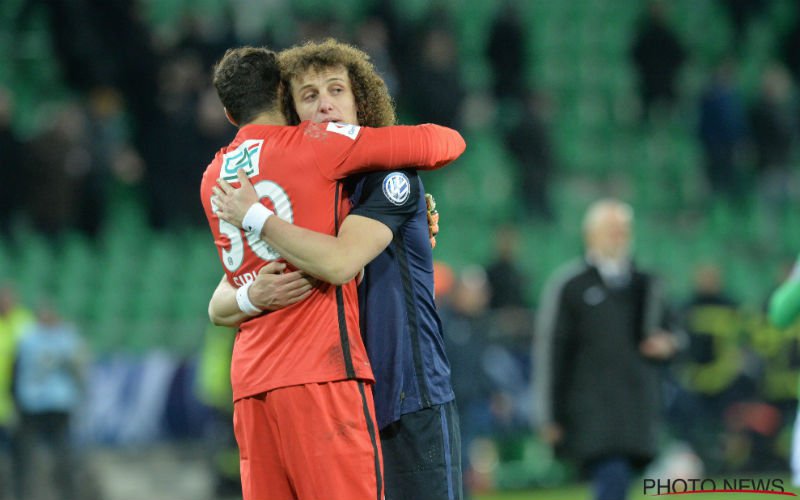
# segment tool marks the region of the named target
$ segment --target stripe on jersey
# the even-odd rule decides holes
[[[377,481],[376,487],[377,491],[377,500],[383,500],[383,491],[382,493],[383,480],[381,470],[381,462],[380,452],[378,449],[378,439],[376,433],[375,416],[370,414],[369,407],[365,394],[364,383],[360,381],[357,381],[362,401],[362,405],[368,431],[373,449],[375,468],[375,473]]]
[[[423,407],[427,407],[431,405],[431,399],[427,383],[425,383],[425,375],[423,358],[420,345],[420,335],[417,311],[406,249],[403,243],[402,228],[395,236],[393,242],[397,251],[398,261],[402,282],[412,344],[412,351],[415,369],[415,379]]]
[[[337,286],[335,291],[337,306],[337,315],[340,337],[340,342],[346,370],[346,376],[349,380],[355,378],[355,372],[350,347],[344,305],[342,286]],[[338,236],[339,226],[339,203],[342,186],[341,182],[337,181],[334,203],[334,218],[335,236]]]

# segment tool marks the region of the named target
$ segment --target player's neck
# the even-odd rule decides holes
[[[262,125],[287,125],[286,120],[281,112],[277,111],[268,111],[270,112],[265,112],[258,115],[251,121],[247,124]]]

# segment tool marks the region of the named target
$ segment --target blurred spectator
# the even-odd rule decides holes
[[[33,315],[28,309],[18,303],[14,287],[11,283],[0,284],[0,499],[9,497],[12,492],[8,490],[14,482],[9,471],[13,432],[16,424],[16,414],[12,391],[12,379],[14,362],[16,354],[16,347],[22,332],[33,322]]]
[[[676,336],[667,330],[663,299],[657,278],[634,267],[630,252],[633,212],[629,205],[613,199],[596,201],[586,212],[583,224],[586,252],[584,260],[571,263],[552,276],[542,294],[534,344],[536,401],[534,408],[542,438],[582,466],[591,478],[596,500],[619,500],[625,498],[634,475],[654,457],[658,449],[661,385],[658,361],[669,359],[677,350]]]
[[[742,319],[739,314],[738,305],[725,291],[722,272],[716,265],[706,264],[697,267],[694,274],[694,290],[683,311],[683,325],[689,336],[689,346],[677,367],[680,394],[675,397],[670,413],[673,418],[674,430],[677,437],[689,443],[702,460],[706,471],[712,474],[722,472],[724,468],[724,448],[725,432],[723,415],[726,409],[734,402],[751,398],[755,390],[755,374],[746,375],[748,365],[739,340]]]
[[[549,195],[549,184],[554,168],[554,149],[549,133],[550,103],[543,94],[531,92],[527,96],[522,107],[524,111],[516,122],[505,134],[505,142],[518,167],[519,193],[529,215],[533,215],[549,220],[553,215]]]
[[[207,157],[212,157],[215,152],[228,143],[235,134],[235,129],[231,127],[221,108],[219,100],[213,87],[209,86],[200,93],[197,110],[196,125],[200,141],[207,152]]]
[[[741,192],[742,185],[742,175],[740,163],[741,151],[745,143],[747,128],[745,107],[735,82],[735,67],[732,59],[725,59],[716,68],[701,97],[699,113],[699,138],[704,154],[704,166],[709,187],[714,194],[728,197],[729,201]]]
[[[400,92],[396,68],[392,60],[389,50],[388,28],[383,20],[377,17],[370,17],[359,24],[356,36],[356,44],[368,54],[377,71],[386,83],[390,95],[398,95]]]
[[[238,448],[231,423],[233,418],[232,388],[230,382],[230,373],[231,359],[236,330],[231,328],[209,325],[206,330],[204,343],[197,373],[196,390],[199,399],[210,409],[211,413],[204,430],[209,468],[213,477],[215,497],[220,499],[233,497],[242,498]]]
[[[413,111],[416,121],[433,123],[458,128],[458,116],[465,93],[459,69],[458,49],[453,34],[442,27],[434,27],[423,34],[421,52],[418,56],[419,60],[411,71],[414,76],[414,85],[403,87],[407,106]]]
[[[495,258],[487,268],[487,274],[490,290],[490,309],[515,308],[527,308],[527,289],[529,284],[527,279],[519,267],[519,236],[518,231],[514,226],[506,225],[498,228],[495,234]]]
[[[141,160],[128,164],[120,159],[128,155],[139,156],[131,144],[131,132],[122,94],[116,87],[100,86],[90,90],[88,97],[88,124],[91,141],[90,145],[94,169],[102,174],[102,181],[97,188],[100,192],[104,192],[103,185],[110,184],[112,175],[118,180],[125,183],[137,183],[143,174],[143,167]]]
[[[25,147],[25,160],[28,178],[32,180],[28,200],[28,210],[35,228],[50,237],[59,236],[65,229],[78,228],[92,234],[99,228],[103,210],[97,210],[103,203],[97,198],[100,194],[95,189],[97,172],[92,160],[87,119],[83,108],[76,101],[66,104],[54,114],[52,121],[45,130],[33,138]]]
[[[451,378],[458,406],[462,437],[462,464],[465,498],[469,498],[472,490],[472,478],[474,473],[470,459],[470,445],[477,437],[488,435],[491,431],[491,421],[490,402],[493,392],[492,382],[483,365],[483,356],[488,345],[487,340],[489,325],[487,310],[489,299],[489,288],[485,273],[482,268],[473,267],[463,270],[459,275],[445,301],[440,301],[440,315],[443,326],[445,346],[451,369]]]
[[[519,100],[524,97],[525,81],[528,60],[526,56],[526,35],[528,28],[523,23],[524,19],[516,3],[511,1],[504,1],[490,29],[486,56],[491,66],[494,80],[494,98],[499,99]]]
[[[12,128],[12,124],[14,112],[14,98],[10,91],[0,86],[0,169],[3,173],[3,179],[0,183],[0,236],[10,240],[13,220],[22,200],[22,192],[20,188],[24,180],[24,170],[21,163],[22,144]]]
[[[66,82],[73,90],[86,91],[98,85],[111,85],[120,88],[135,119],[137,134],[154,116],[156,111],[153,98],[156,93],[156,77],[159,61],[150,43],[150,33],[141,16],[142,10],[138,4],[125,0],[24,0],[20,6],[14,27],[19,33],[37,13],[43,13],[54,52],[60,64]]]
[[[761,88],[750,113],[750,122],[755,149],[758,175],[759,195],[767,206],[769,216],[765,222],[773,226],[769,232],[770,240],[774,240],[783,226],[779,223],[784,210],[788,208],[796,191],[796,180],[793,174],[792,162],[798,135],[798,109],[795,105],[790,76],[783,66],[775,64],[767,68],[762,75]]]
[[[148,194],[151,225],[159,229],[203,224],[197,185],[191,181],[214,154],[225,143],[207,143],[198,131],[198,104],[201,94],[208,89],[208,78],[204,71],[200,55],[193,51],[186,50],[174,55],[165,63],[159,74],[159,92],[157,98],[160,111],[158,123],[152,123],[145,159],[147,167],[146,185]],[[207,104],[201,108],[205,121],[209,110]],[[223,108],[218,105],[217,112],[224,118]],[[228,141],[235,131],[232,127],[228,127],[229,132]]]
[[[791,27],[781,40],[780,53],[782,60],[792,74],[794,81],[800,81],[800,16],[795,16],[795,19]]]
[[[83,400],[84,370],[87,362],[84,344],[74,327],[61,319],[52,305],[43,301],[37,312],[37,320],[25,330],[17,348],[16,374],[14,388],[20,418],[15,449],[15,477],[18,482],[17,498],[23,499],[37,498],[36,493],[45,483],[52,485],[51,489],[63,500],[73,500],[77,498],[75,477],[77,468],[70,436],[71,414]],[[40,444],[44,444],[52,457],[53,471],[52,482],[44,480],[35,464],[34,455]]]
[[[764,11],[767,6],[767,1],[763,0],[721,0],[722,5],[726,10],[731,22],[733,29],[733,34],[732,36],[735,50],[740,53],[743,45],[747,39],[747,31],[752,20]]]
[[[528,299],[530,283],[529,278],[521,268],[521,258],[519,252],[519,234],[517,226],[507,225],[498,228],[495,234],[495,258],[487,267],[487,274],[490,292],[490,310],[492,315],[493,333],[491,340],[495,345],[494,355],[499,359],[503,356],[503,362],[497,365],[504,365],[508,370],[519,369],[519,375],[508,373],[501,376],[498,385],[502,387],[507,382],[506,391],[515,393],[516,404],[526,404],[521,398],[529,399],[528,379],[530,360],[530,345],[533,328],[533,318]],[[513,379],[522,379],[517,382]]]
[[[676,97],[676,78],[686,58],[686,54],[681,42],[668,23],[665,2],[658,0],[654,0],[649,3],[646,13],[641,20],[631,48],[631,57],[638,73],[639,89],[643,112],[643,118],[651,120],[655,105],[662,104],[672,108]]]

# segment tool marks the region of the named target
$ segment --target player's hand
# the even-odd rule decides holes
[[[244,169],[239,169],[236,174],[241,185],[239,189],[232,187],[224,178],[217,181],[218,186],[213,187],[212,203],[216,208],[216,213],[219,218],[228,222],[239,228],[242,228],[242,222],[246,213],[251,206],[259,201],[258,196]]]
[[[434,197],[430,193],[426,193],[425,197],[427,209],[427,215],[429,227],[429,233],[431,248],[435,248],[436,244],[436,236],[439,232],[439,214],[436,208],[436,203]]]
[[[254,282],[248,291],[248,295],[253,305],[263,310],[274,311],[291,305],[307,298],[312,292],[318,281],[300,271],[285,272],[286,264],[281,262],[273,261],[261,268]]]

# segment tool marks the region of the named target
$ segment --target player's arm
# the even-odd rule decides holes
[[[378,170],[394,170],[406,168],[429,170],[440,168],[457,159],[464,151],[466,147],[465,141],[456,130],[432,124],[427,124],[412,126],[394,126],[377,128],[361,127],[346,124],[328,123],[325,133],[318,138],[309,140],[317,157],[317,163],[324,174],[334,179],[340,179],[356,173]]]
[[[800,312],[800,257],[791,275],[772,295],[769,302],[768,315],[770,322],[775,326],[781,328],[788,327],[797,317]]]
[[[383,219],[352,214],[346,217],[336,237],[302,228],[270,215],[271,211],[258,202],[258,197],[246,174],[241,169],[237,174],[241,187],[237,190],[223,180],[219,181],[219,186],[214,188],[215,203],[219,217],[249,232],[255,232],[284,258],[295,266],[322,280],[338,285],[348,282],[368,263],[389,245],[393,236],[392,223],[389,218]],[[408,191],[403,204],[413,209],[418,195],[418,185],[409,181],[406,174],[396,173]],[[380,177],[370,184],[369,192],[380,191]],[[261,218],[265,213],[267,218]]]
[[[392,238],[392,231],[381,223],[369,218],[349,214],[344,220],[336,237],[306,229],[289,223],[277,217],[271,217],[266,223],[261,233],[262,237],[284,258],[295,266],[322,280],[335,285],[341,285],[353,279],[361,269],[387,247]]]
[[[535,382],[533,386],[535,400],[533,420],[534,426],[538,428],[541,438],[551,446],[557,445],[563,438],[563,425],[564,409],[558,396],[564,389],[561,385],[570,371],[566,360],[569,349],[570,316],[567,311],[564,282],[557,275],[550,278],[543,291],[536,319],[536,334],[534,338],[533,355],[535,360],[533,378]]]
[[[260,269],[256,279],[241,291],[247,296],[237,296],[237,289],[232,286],[224,275],[214,292],[210,301],[208,310],[209,318],[213,324],[220,326],[237,326],[258,314],[255,310],[264,311],[274,311],[303,300],[311,294],[315,282],[300,271],[285,273],[286,264],[279,262],[271,262]]]

